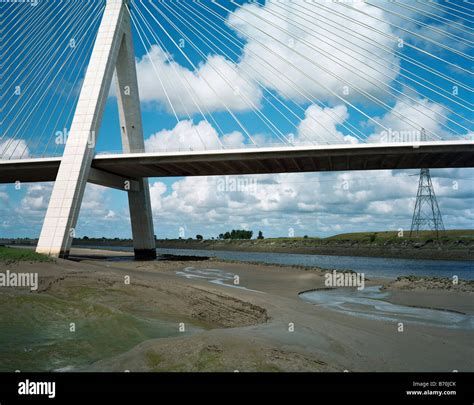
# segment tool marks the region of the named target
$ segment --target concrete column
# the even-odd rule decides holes
[[[129,100],[122,97],[120,92],[119,101],[121,122],[123,127],[122,137],[124,141],[124,150],[129,151],[143,149],[143,139],[135,67],[131,38],[129,16],[122,0],[107,0],[107,4],[104,12],[85,77],[68,138],[53,190],[38,244],[37,252],[59,257],[67,257],[75,234],[75,229],[95,149],[96,140],[115,67],[120,52],[119,84],[123,81],[131,83],[130,87],[134,96]],[[155,257],[153,230],[148,185],[146,181],[141,180],[139,190],[130,192],[129,197],[132,214],[131,218],[137,256],[151,258]],[[128,63],[123,59],[129,58]]]
[[[119,108],[120,124],[123,149],[124,153],[143,152],[145,147],[144,142],[136,68],[131,30],[131,22],[128,12],[122,23],[124,33],[116,64],[116,90]],[[128,196],[133,238],[135,256],[136,260],[151,260],[156,259],[156,249],[148,179],[139,179],[139,190],[128,189]]]

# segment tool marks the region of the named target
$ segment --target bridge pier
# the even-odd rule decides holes
[[[142,123],[135,60],[129,12],[122,22],[122,28],[124,32],[116,64],[116,90],[119,109],[123,153],[144,152],[145,148]],[[156,249],[148,179],[138,179],[139,190],[128,189],[128,198],[135,256],[136,260],[151,260],[156,259]]]
[[[100,126],[114,71],[117,73],[117,91],[123,148],[124,152],[136,152],[144,150],[144,143],[137,81],[129,12],[126,8],[127,0],[107,0],[107,4],[104,12],[85,77],[68,138],[56,179],[37,247],[37,252],[59,257],[67,257],[69,254],[86,185],[91,173],[91,164],[95,151],[95,142]],[[124,180],[123,188],[128,194],[135,254],[136,258],[142,260],[151,260],[156,258],[155,243],[148,180],[144,179]],[[99,181],[107,181],[105,173],[101,174],[96,171],[91,174]],[[135,187],[130,187],[133,180]]]

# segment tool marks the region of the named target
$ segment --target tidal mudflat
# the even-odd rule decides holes
[[[344,371],[474,371],[473,329],[467,326],[474,313],[474,295],[470,281],[457,289],[448,289],[442,284],[375,279],[366,280],[365,299],[370,302],[355,301],[347,303],[356,293],[352,290],[337,289],[329,293],[338,296],[338,300],[325,297],[321,303],[302,298],[302,292],[323,290],[326,270],[262,264],[231,263],[214,260],[182,260],[139,262],[126,259],[127,253],[76,250],[77,261],[65,261],[0,264],[0,271],[37,272],[39,276],[38,290],[0,288],[0,371],[72,371]],[[460,321],[463,327],[453,327],[427,322],[434,314],[446,316],[446,323]],[[353,312],[370,313],[371,306],[379,312],[367,317]],[[105,260],[107,255],[119,256],[124,260]]]

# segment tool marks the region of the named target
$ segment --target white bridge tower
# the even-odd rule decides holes
[[[112,79],[115,71],[123,153],[144,152],[144,142],[137,80],[129,9],[129,0],[107,0],[106,6],[87,70],[63,155],[47,211],[36,252],[58,257],[67,257],[70,250],[86,185],[88,181],[124,190],[128,193],[135,257],[140,260],[151,260],[156,258],[155,242],[148,179],[131,180],[92,168],[91,164],[95,151],[95,140],[99,130]]]

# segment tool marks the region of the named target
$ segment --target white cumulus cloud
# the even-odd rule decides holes
[[[377,126],[376,132],[369,137],[369,141],[374,142],[396,142],[419,141],[421,138],[422,129],[425,131],[426,140],[437,140],[445,138],[448,134],[444,126],[447,122],[446,118],[447,114],[446,108],[441,104],[433,102],[427,99],[415,99],[416,101],[406,99],[398,101],[391,110],[381,117],[373,118],[384,127]]]
[[[301,93],[306,92],[325,101],[340,100],[339,96],[349,99],[361,98],[355,90],[355,86],[374,95],[380,94],[380,82],[389,83],[398,75],[399,63],[398,58],[381,50],[379,46],[368,44],[359,38],[360,34],[375,40],[382,46],[393,49],[396,43],[385,36],[350,20],[354,19],[363,24],[374,24],[372,19],[337,3],[320,0],[309,2],[301,0],[284,0],[276,2],[268,2],[263,6],[255,4],[246,4],[228,17],[228,25],[233,28],[247,41],[240,66],[253,70],[255,78],[284,97],[300,101],[307,101]],[[351,7],[383,19],[383,12],[362,2],[351,2]],[[392,34],[390,25],[379,22],[376,28],[386,34]],[[361,56],[355,52],[365,48]],[[383,66],[377,63],[384,60]]]
[[[162,130],[150,136],[145,142],[145,148],[147,152],[173,151],[180,150],[203,150],[208,149],[213,150],[222,148],[223,146],[227,148],[237,148],[243,146],[245,138],[241,133],[236,131],[220,136],[212,125],[208,122],[203,120],[196,124],[189,120],[179,121],[175,127],[170,130]]]
[[[29,157],[29,149],[27,144],[24,140],[20,139],[7,139],[0,143],[0,158],[5,159],[14,159],[25,158]]]
[[[349,143],[358,143],[357,138],[349,135],[345,135],[337,129],[337,126],[344,124],[349,117],[348,111],[346,105],[338,105],[334,107],[322,107],[315,105],[311,105],[306,109],[304,118],[297,127],[297,131],[295,139],[295,144],[331,144],[348,142]]]
[[[171,104],[178,114],[183,115],[187,113],[191,114],[210,111],[238,111],[249,110],[253,106],[260,107],[261,91],[253,81],[246,80],[239,71],[239,66],[220,55],[209,55],[204,63],[199,64],[195,70],[188,69],[173,60],[168,60],[164,51],[154,44],[149,50],[148,55],[144,55],[137,63],[137,72],[139,83],[139,88],[141,100],[147,102],[156,102],[165,107],[168,112],[172,112]]]
[[[224,178],[208,177],[185,178],[168,186],[158,180],[151,185],[151,197],[155,221],[158,227],[165,229],[169,237],[178,237],[180,228],[186,230],[185,237],[193,237],[197,233],[215,237],[219,232],[244,226],[255,231],[262,229],[266,235],[285,236],[293,230],[296,236],[372,230],[388,230],[409,229],[418,185],[417,171],[379,171],[370,173],[362,172],[241,176]],[[472,186],[472,170],[467,169],[450,170],[432,170],[433,182],[447,228],[472,228],[474,190]],[[244,187],[232,187],[239,183]]]

